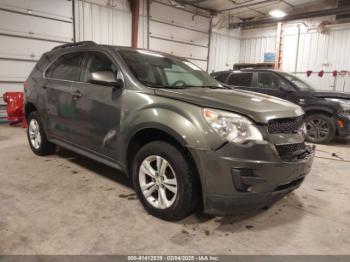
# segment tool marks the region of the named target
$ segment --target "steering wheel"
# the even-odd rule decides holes
[[[187,83],[182,80],[179,80],[175,81],[175,82],[170,85],[172,86],[185,86],[186,84]]]

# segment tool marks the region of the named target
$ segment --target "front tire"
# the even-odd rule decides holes
[[[32,151],[36,154],[42,156],[48,155],[54,152],[56,147],[55,146],[55,145],[48,141],[39,114],[35,111],[31,112],[27,120],[28,126],[27,131],[27,135],[28,141]]]
[[[334,121],[329,117],[325,115],[321,114],[313,114],[308,116],[307,116],[305,121],[306,123],[307,134],[306,139],[308,142],[315,143],[327,143],[331,141],[335,136],[336,132],[336,127]]]
[[[193,212],[198,205],[199,197],[198,183],[195,175],[190,167],[189,163],[183,152],[174,146],[168,143],[160,141],[155,141],[147,144],[138,151],[133,162],[132,176],[134,188],[141,202],[146,210],[152,215],[165,220],[172,221],[183,219]]]

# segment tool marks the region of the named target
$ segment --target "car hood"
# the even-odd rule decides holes
[[[248,91],[220,89],[200,88],[192,87],[194,88],[178,89],[156,89],[155,94],[159,96],[175,99],[183,101],[204,107],[219,109],[234,112],[245,115],[252,119],[258,123],[267,123],[270,119],[281,118],[287,118],[300,116],[305,112],[297,105],[281,99]]]
[[[327,98],[331,98],[344,99],[350,100],[350,93],[341,92],[333,91],[313,91],[312,94],[317,97]]]

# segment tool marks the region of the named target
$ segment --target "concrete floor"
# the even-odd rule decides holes
[[[210,217],[198,214],[176,223],[165,222],[146,214],[133,192],[130,182],[120,172],[70,152],[64,151],[48,157],[38,157],[31,152],[27,143],[24,129],[0,125],[0,254],[350,254],[350,141],[339,141],[329,146],[319,146],[313,169],[302,187],[267,210],[239,217]],[[333,152],[347,161],[342,161],[333,156]]]

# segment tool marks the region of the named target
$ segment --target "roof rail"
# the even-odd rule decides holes
[[[74,47],[78,46],[95,45],[97,44],[93,41],[79,41],[81,42],[69,43],[57,46],[52,49],[53,50],[64,48]]]

